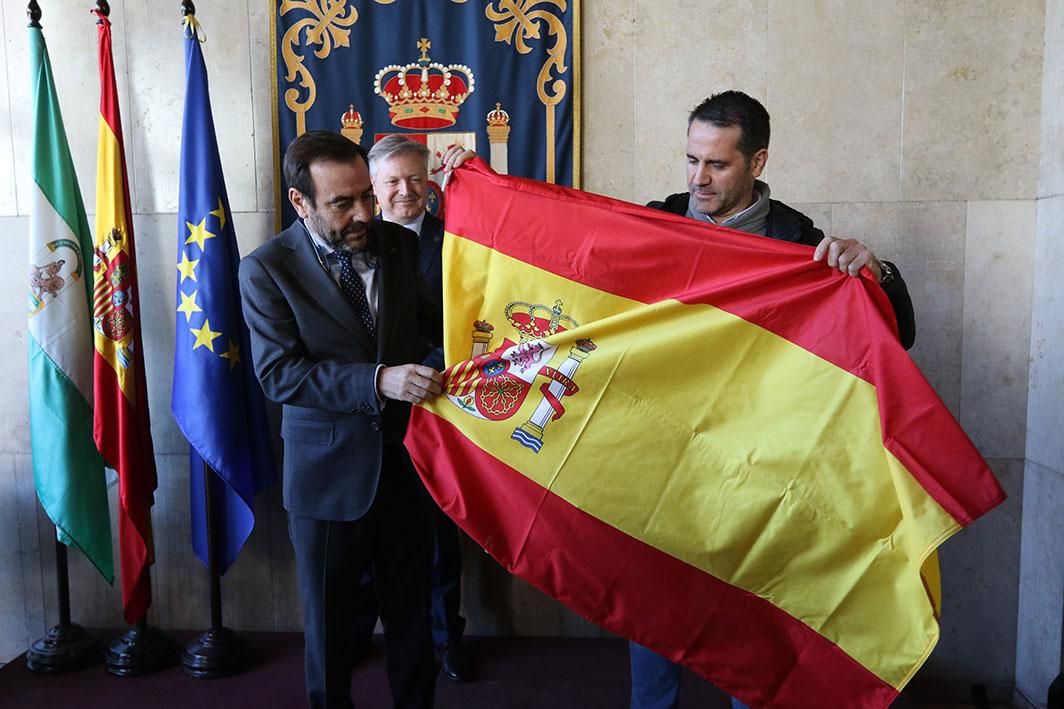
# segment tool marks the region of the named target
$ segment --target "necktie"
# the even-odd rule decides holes
[[[376,335],[374,319],[371,313],[366,293],[365,284],[361,276],[352,265],[352,255],[350,251],[342,250],[335,250],[327,255],[329,262],[340,265],[340,274],[339,285],[344,296],[353,309],[373,342],[376,343]]]

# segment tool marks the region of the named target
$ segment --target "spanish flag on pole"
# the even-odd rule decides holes
[[[811,260],[811,248],[752,236],[598,196],[493,173],[477,160],[456,172],[448,189],[444,287],[447,370],[445,395],[413,412],[406,444],[431,493],[444,510],[504,566],[592,621],[684,664],[754,707],[886,707],[927,658],[938,639],[939,591],[936,546],[1005,498],[991,471],[900,345],[889,303],[874,280],[845,276]]]
[[[94,366],[94,436],[100,453],[119,475],[119,536],[124,618],[131,625],[143,618],[152,602],[149,569],[154,560],[150,512],[157,481],[150,427],[140,327],[134,237],[120,116],[112,55],[110,21],[98,10],[92,11],[97,15],[101,96],[98,144],[96,220],[93,262],[94,280],[93,307],[95,355]]]

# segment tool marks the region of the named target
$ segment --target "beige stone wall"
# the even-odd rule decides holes
[[[900,266],[913,292],[919,332],[913,356],[1013,494],[1007,504],[942,549],[946,601],[942,639],[926,673],[957,682],[1011,683],[1015,673],[1020,521],[1025,451],[1032,449],[1027,419],[1033,296],[1051,298],[1050,272],[1036,268],[1035,236],[1046,251],[1060,241],[1061,123],[1042,119],[1059,108],[1060,49],[1045,51],[1052,36],[1043,0],[739,0],[727,4],[694,0],[583,0],[583,185],[591,191],[640,202],[684,189],[684,116],[699,99],[722,88],[739,88],[763,100],[774,119],[767,179],[775,196],[804,210],[830,233],[860,238]],[[169,415],[174,289],[173,256],[183,78],[178,2],[114,0],[112,15],[141,271],[150,396],[160,477],[156,522],[158,553],[154,622],[170,627],[202,627],[208,623],[206,575],[188,549],[186,448]],[[271,234],[274,218],[268,0],[199,3],[218,134],[237,231],[245,252]],[[0,390],[0,544],[0,662],[16,656],[55,619],[51,529],[35,505],[27,434],[24,302],[18,276],[0,282],[9,345],[0,356],[9,384]],[[0,117],[0,254],[20,274],[27,226],[29,123],[24,5],[7,1],[0,6],[0,97],[9,107]],[[278,492],[262,496],[258,530],[224,583],[226,624],[249,629],[299,628],[294,576]],[[81,1],[42,2],[44,23],[73,152],[88,209],[94,204],[97,86],[94,25]],[[471,632],[584,635],[599,632],[470,551],[466,600]],[[74,617],[89,625],[115,625],[119,597],[74,557]],[[1060,417],[1059,406],[1032,388],[1032,415]],[[1060,2],[1050,0],[1049,23],[1060,23]],[[1057,102],[1044,107],[1042,93],[1052,88]],[[1045,332],[1060,353],[1060,332]]]
[[[1049,0],[1046,11],[1044,65],[1042,83],[1041,157],[1039,173],[1035,245],[1032,284],[1031,339],[1027,441],[1024,482],[1016,680],[1018,692],[1036,703],[1045,703],[1045,688],[1062,669],[1062,616],[1064,612],[1064,419],[1064,280],[1064,148],[1064,0]]]

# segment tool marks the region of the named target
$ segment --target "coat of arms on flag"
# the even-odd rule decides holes
[[[557,300],[553,307],[519,301],[510,302],[505,309],[505,318],[520,338],[517,343],[506,336],[497,348],[489,351],[495,328],[489,321],[474,321],[470,358],[458,364],[447,373],[445,393],[448,399],[465,412],[482,419],[500,421],[512,418],[522,406],[536,383],[541,382],[535,390],[541,397],[531,415],[513,430],[510,438],[538,453],[542,449],[546,424],[561,418],[566,411],[561,398],[577,394],[579,388],[574,379],[581,364],[597,347],[590,339],[577,339],[564,358],[558,357],[559,346],[546,338],[579,326],[576,320],[564,314],[561,301]],[[561,360],[557,367],[552,366],[557,358]]]
[[[277,162],[292,139],[308,130],[334,130],[366,146],[396,132],[430,147],[430,177],[441,168],[435,156],[454,143],[480,152],[497,173],[527,176],[562,185],[579,185],[579,134],[578,0],[493,0],[487,3],[365,0],[279,0],[274,16],[277,135]],[[429,211],[437,215],[443,208],[439,179],[430,184]],[[295,216],[283,200],[277,207],[285,224]]]

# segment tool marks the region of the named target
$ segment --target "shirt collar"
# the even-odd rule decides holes
[[[414,232],[419,236],[421,235],[424,221],[426,216],[426,212],[422,211],[419,216],[409,223],[398,223],[402,226]],[[391,220],[383,219],[387,222]]]

